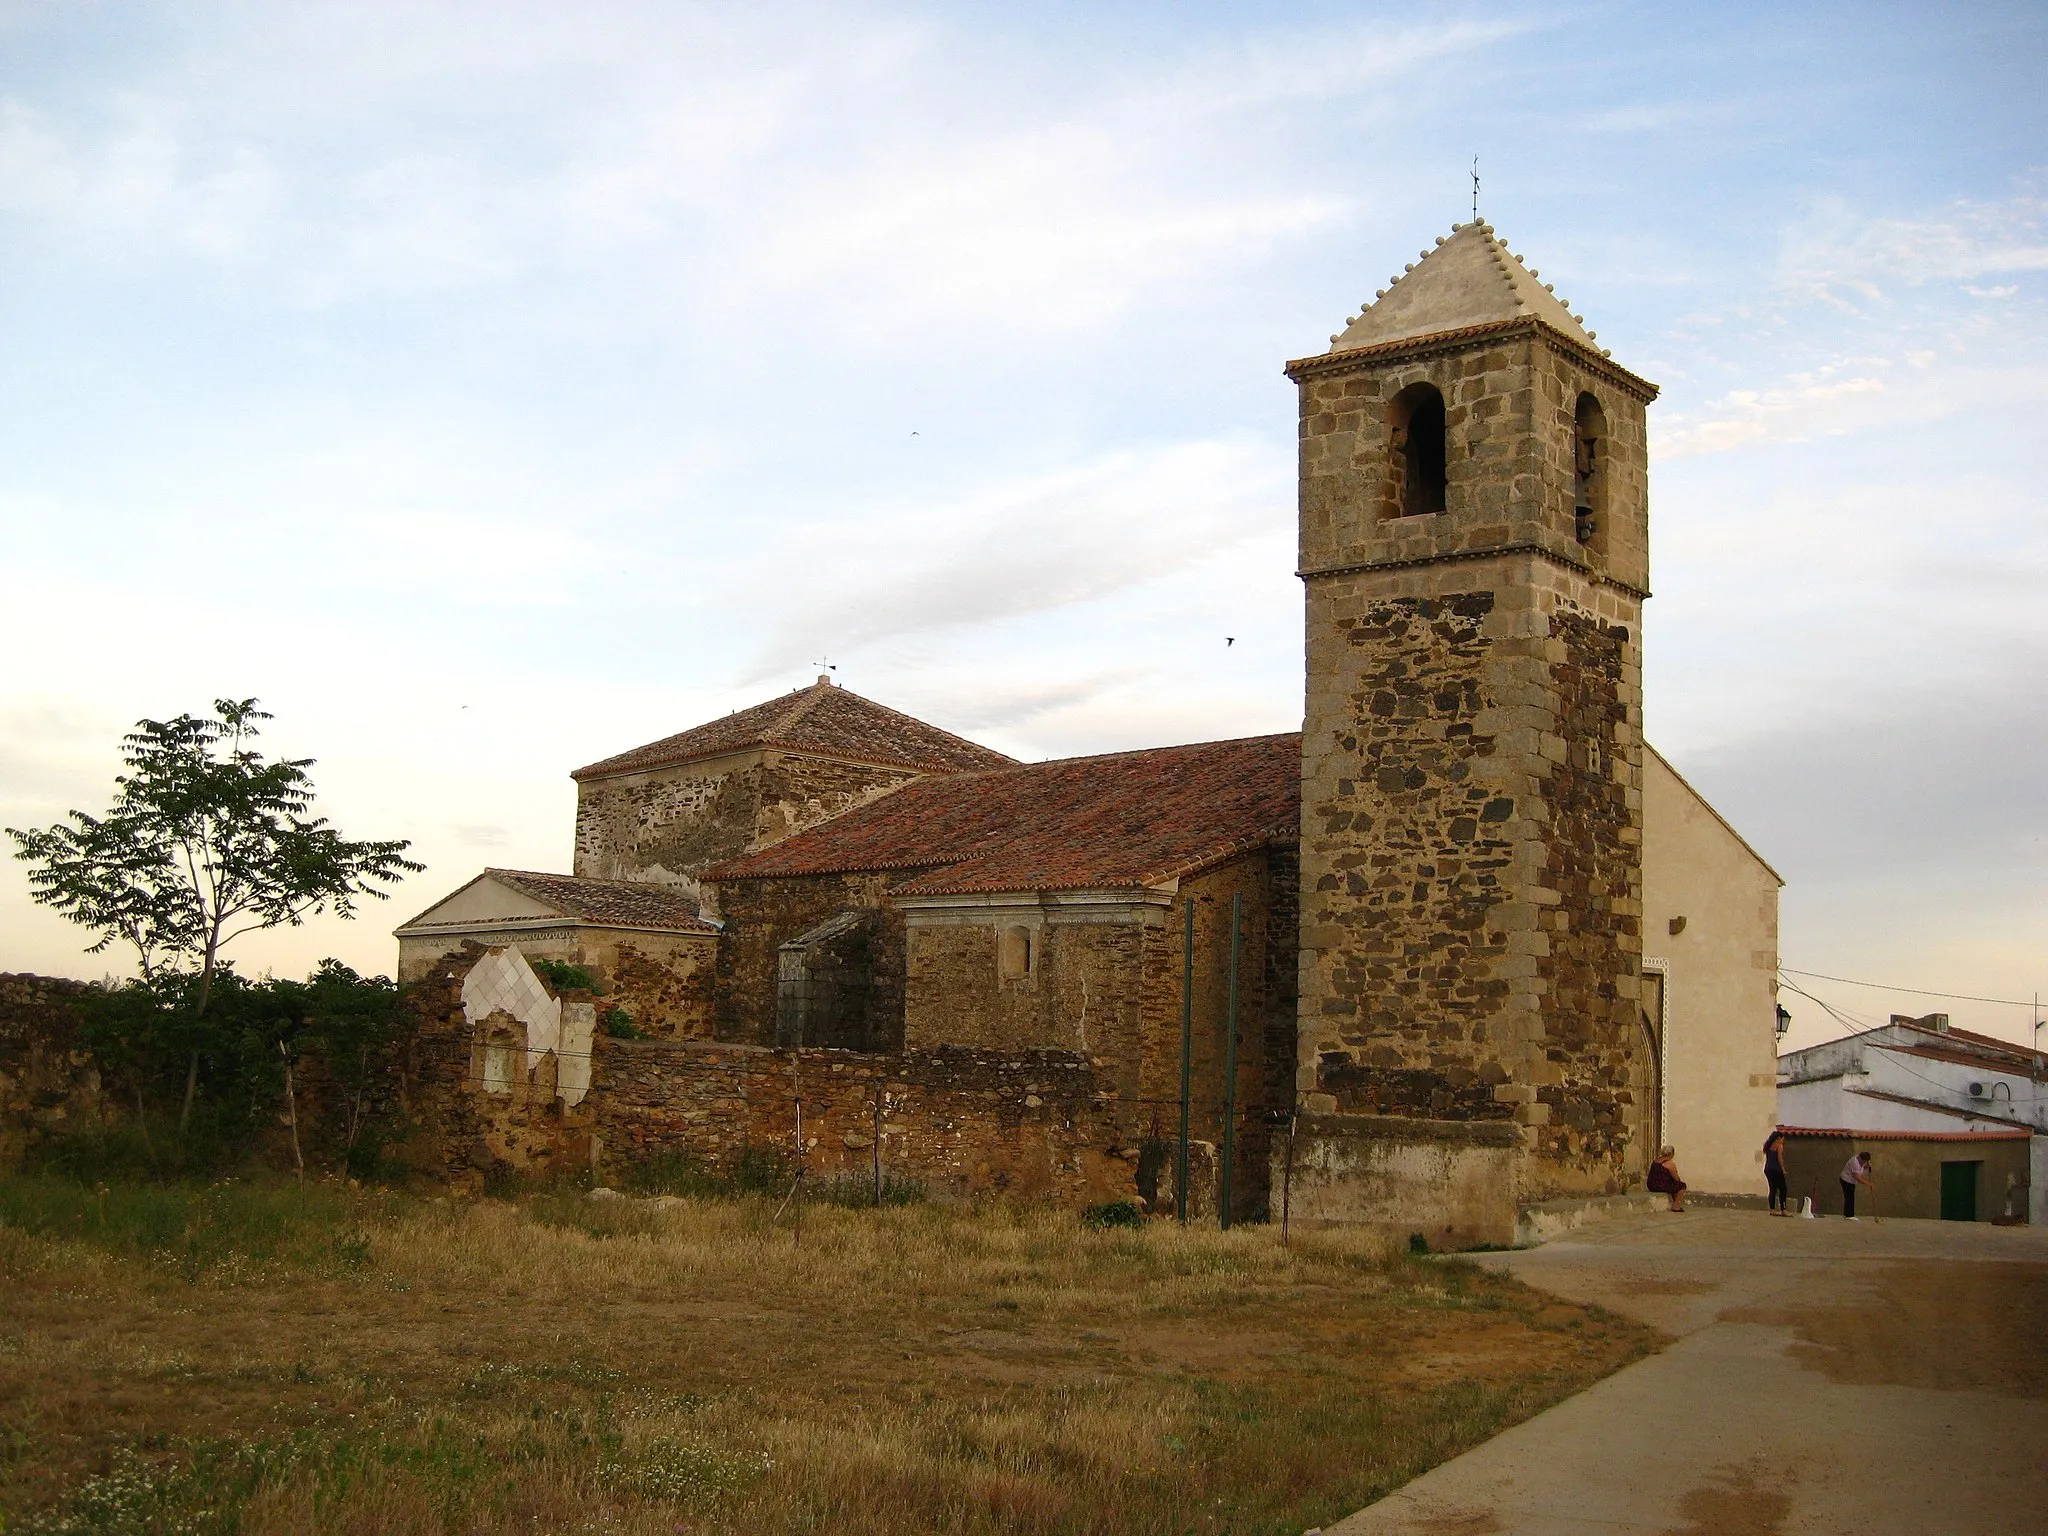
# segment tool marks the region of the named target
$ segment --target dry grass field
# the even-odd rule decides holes
[[[808,1207],[782,1216],[763,1198],[596,1202],[572,1194],[445,1202],[336,1188],[115,1186],[0,1179],[0,1499],[6,1532],[175,1532],[1062,1533],[1297,1533],[1332,1519],[1641,1355],[1656,1336],[1623,1319],[1558,1303],[1474,1266],[1387,1254],[1354,1235],[1138,1228],[1090,1231],[1071,1214],[1023,1207]]]

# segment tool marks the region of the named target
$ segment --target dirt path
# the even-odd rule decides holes
[[[1678,1335],[1680,1342],[1442,1466],[1328,1531],[1327,1536],[1552,1536],[1591,1532],[1651,1536],[1929,1536],[1933,1533],[2036,1536],[2048,1515],[2048,1253],[2048,1230],[1925,1222],[1782,1221],[1759,1213],[1697,1210],[1682,1217],[1627,1217],[1537,1249],[1484,1259],[1564,1298],[1601,1305]]]

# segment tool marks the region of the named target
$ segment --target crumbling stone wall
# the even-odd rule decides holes
[[[849,908],[873,909],[877,916],[867,935],[874,972],[868,993],[865,1037],[873,1049],[900,1049],[904,1039],[904,917],[885,900],[891,885],[915,876],[916,870],[886,874],[795,876],[722,882],[716,893],[725,927],[716,951],[714,1034],[720,1041],[764,1045],[776,1043],[779,947]]]
[[[608,1042],[594,1130],[600,1141],[600,1169],[676,1151],[730,1169],[749,1148],[793,1154],[796,1100],[802,1098],[806,1171],[811,1177],[862,1180],[873,1176],[878,1129],[883,1172],[913,1178],[940,1193],[1004,1192],[1077,1204],[1131,1197],[1135,1190],[1136,1153],[1119,1131],[1114,1097],[1104,1091],[1091,1060],[1075,1052],[948,1049],[888,1054]]]
[[[933,921],[934,913],[919,912],[908,935],[905,1040],[912,1049],[960,1045],[999,1050],[1049,1048],[1075,1051],[1111,1062],[1122,1091],[1134,1090],[1141,1051],[1139,1026],[1143,955],[1149,927],[1157,924],[1158,908],[1136,901],[1070,913],[1054,908],[970,908],[948,913],[949,921]],[[1003,929],[1025,925],[1031,933],[1032,964],[1024,976],[1000,975],[998,945]]]
[[[818,1179],[872,1177],[879,1107],[883,1172],[920,1181],[942,1194],[1003,1191],[1073,1203],[1131,1197],[1138,1153],[1121,1130],[1115,1099],[1100,1081],[1098,1064],[1076,1052],[944,1050],[878,1054],[681,1041],[592,1040],[590,1092],[575,1106],[557,1096],[551,1061],[490,1092],[480,1078],[483,1052],[495,1045],[516,1060],[519,1037],[500,1014],[472,1024],[461,1004],[461,965],[423,981],[413,998],[418,1024],[405,1059],[418,1130],[409,1152],[416,1167],[461,1186],[480,1187],[502,1176],[591,1171],[611,1178],[636,1161],[677,1153],[713,1170],[733,1171],[750,1150],[794,1163],[795,1100],[802,1096],[807,1172]]]
[[[26,1148],[49,1137],[93,1126],[121,1115],[92,1055],[80,1044],[74,1003],[90,991],[89,983],[22,973],[0,974],[0,1170],[18,1167]]]
[[[711,864],[768,845],[864,803],[919,776],[914,771],[774,751],[756,750],[672,767],[579,782],[573,873],[583,877],[673,883],[697,890],[700,872]]]
[[[500,942],[515,945],[526,957],[564,962],[588,969],[600,985],[602,1007],[622,1006],[642,1032],[665,1038],[707,1038],[713,1033],[713,994],[718,939],[710,934],[600,928],[589,924],[565,923],[561,927],[517,932]],[[419,980],[464,954],[477,941],[466,936],[401,940],[399,978],[404,984]]]
[[[1295,1095],[1291,1075],[1295,1010],[1295,854],[1286,847],[1253,851],[1181,881],[1178,901],[1152,937],[1157,960],[1146,992],[1141,1099],[1167,1138],[1177,1131],[1186,900],[1195,905],[1195,958],[1191,1042],[1191,1134],[1222,1149],[1226,1099],[1230,926],[1233,895],[1241,899],[1233,1216],[1249,1220],[1266,1214],[1271,1116],[1291,1111]]]
[[[661,1038],[709,1038],[712,1033],[717,939],[707,936],[669,936],[652,933],[622,934],[600,954],[596,975],[605,989],[600,1007],[622,1006],[642,1033]]]

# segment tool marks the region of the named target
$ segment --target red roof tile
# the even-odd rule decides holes
[[[2001,1053],[1977,1050],[1944,1049],[1937,1045],[1897,1045],[1873,1042],[1873,1048],[1985,1071],[2048,1081],[2048,1074],[2035,1069],[2032,1055],[2014,1046]]]
[[[1209,866],[1232,854],[1298,835],[1301,737],[1292,733],[1046,762],[990,772],[918,780],[869,805],[754,854],[714,866],[707,874],[725,880],[876,870],[925,870],[896,890],[903,895],[1153,886]]]
[[[815,685],[575,770],[570,777],[577,780],[644,771],[735,751],[768,746],[936,773],[978,771],[1011,765],[1016,760],[821,680]]]
[[[1952,1025],[1947,1031],[1923,1031],[2020,1056],[2031,1056],[2035,1053],[2026,1045],[2010,1039],[1990,1036]]]
[[[2033,1133],[2025,1130],[1971,1132],[1967,1131],[1871,1131],[1840,1128],[1826,1128],[1779,1126],[1778,1130],[1788,1136],[1794,1136],[1862,1141],[1932,1141],[1962,1143],[1980,1143],[1985,1141],[2026,1139]]]
[[[677,886],[642,882],[609,881],[543,872],[488,868],[483,873],[569,917],[593,923],[716,935],[719,926],[700,917],[695,896]]]

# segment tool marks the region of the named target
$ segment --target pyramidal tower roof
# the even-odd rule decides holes
[[[1332,339],[1331,352],[1340,352],[1509,320],[1534,318],[1578,344],[1600,353],[1594,333],[1507,246],[1484,220],[1460,224],[1405,269]]]

